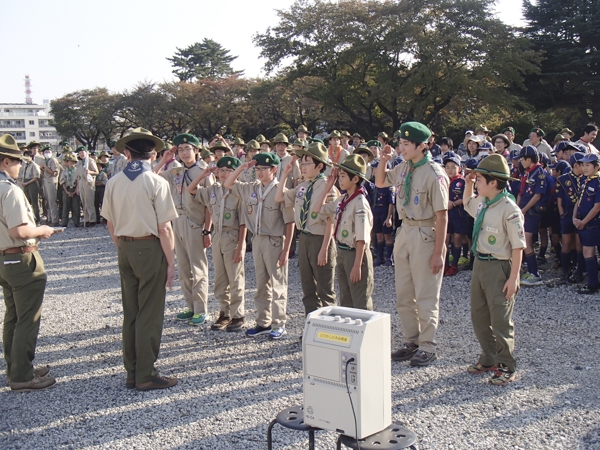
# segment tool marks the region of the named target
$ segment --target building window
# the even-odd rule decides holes
[[[30,132],[29,135],[31,137],[35,137],[35,132]]]
[[[33,120],[29,120],[29,125],[35,125],[35,121]]]

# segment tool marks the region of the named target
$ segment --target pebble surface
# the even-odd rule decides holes
[[[146,392],[125,389],[121,350],[121,328],[122,312],[116,252],[105,226],[85,230],[70,228],[42,243],[41,250],[48,276],[35,366],[50,365],[58,384],[42,392],[12,393],[4,381],[0,383],[0,449],[152,449],[266,449],[267,424],[284,408],[302,403],[302,354],[298,339],[305,324],[297,259],[290,259],[287,336],[275,343],[263,337],[248,339],[241,333],[213,332],[208,326],[192,327],[174,317],[185,305],[179,290],[168,291],[161,351],[157,365],[162,374],[178,376],[180,384],[169,390]],[[515,310],[517,379],[506,388],[487,384],[488,375],[469,375],[464,368],[477,360],[479,349],[470,321],[469,293],[470,271],[444,280],[441,296],[438,361],[426,368],[412,368],[406,363],[392,362],[392,418],[417,433],[419,449],[600,449],[600,296],[578,296],[572,286],[558,286],[559,273],[548,268],[542,275],[546,286],[521,289]],[[392,314],[392,349],[402,343],[395,303],[393,268],[379,267],[375,269],[374,309]],[[274,449],[307,449],[308,439],[304,433],[274,427]],[[246,317],[253,326],[255,282],[251,254],[246,255]],[[316,449],[335,449],[335,432],[317,432]],[[210,263],[211,296],[209,304],[212,322],[218,316],[218,304],[212,295],[213,270]],[[4,359],[0,360],[0,371],[5,372]]]

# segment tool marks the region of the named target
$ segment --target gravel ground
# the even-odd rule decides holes
[[[104,226],[86,230],[71,228],[45,242],[41,250],[49,277],[35,365],[49,365],[58,382],[51,390],[29,393],[12,393],[7,386],[0,387],[0,449],[71,448],[265,449],[267,423],[282,409],[302,402],[301,347],[297,340],[304,326],[297,258],[290,261],[288,316],[288,336],[279,342],[245,338],[242,333],[211,332],[208,328],[194,328],[173,319],[184,304],[178,289],[168,293],[162,346],[158,364],[162,374],[178,376],[180,383],[170,390],[143,393],[124,389],[125,372],[122,365],[120,332],[121,320],[120,288],[115,251]],[[439,335],[439,360],[428,368],[411,368],[405,363],[392,363],[393,419],[416,432],[420,449],[493,448],[497,449],[600,448],[600,387],[598,380],[600,345],[600,296],[578,296],[570,286],[556,286],[557,272],[545,271],[546,287],[522,289],[515,312],[518,379],[508,387],[495,387],[486,383],[487,376],[471,376],[465,372],[466,365],[476,361],[479,349],[471,328],[469,306],[469,271],[443,282]],[[393,268],[376,268],[375,309],[392,314],[393,348],[401,343],[399,324],[395,309]],[[307,447],[307,435],[277,427],[274,432],[275,449],[299,449]],[[255,288],[251,255],[246,255],[247,317],[252,324],[255,313],[252,299]],[[317,449],[334,449],[335,433],[318,432]],[[219,306],[213,297],[209,306],[215,319]],[[3,373],[6,367],[2,358],[0,369]]]

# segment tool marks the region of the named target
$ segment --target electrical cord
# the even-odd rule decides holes
[[[346,387],[352,410],[354,420],[355,430],[355,439],[357,446],[357,450],[361,450],[359,441],[358,437],[357,424],[357,419],[351,395],[349,388],[348,379],[348,367],[350,363],[355,361],[354,357],[347,360],[345,368],[345,381]]]

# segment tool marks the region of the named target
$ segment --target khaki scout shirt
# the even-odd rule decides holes
[[[0,250],[5,250],[9,248],[36,245],[39,241],[35,239],[22,240],[13,238],[9,232],[10,229],[20,225],[25,224],[35,227],[35,220],[31,206],[27,200],[22,189],[8,180],[0,180]]]
[[[24,165],[23,174],[23,180],[24,182],[28,182],[32,180],[34,178],[41,178],[41,172],[40,168],[38,164],[32,161],[30,161]]]
[[[77,185],[77,181],[76,168],[71,169],[67,168],[64,168],[61,173],[59,179],[59,184],[61,185],[65,184],[67,188],[72,188]]]
[[[118,236],[141,237],[152,235],[159,236],[158,224],[172,221],[178,217],[169,188],[168,182],[150,170],[139,175],[132,181],[123,173],[118,174],[107,181],[102,210],[102,216],[114,224],[114,235]]]
[[[340,212],[340,204],[346,195],[342,195],[332,202],[326,203],[321,209],[321,213],[328,214],[335,214],[334,223],[334,227],[338,220],[338,217],[341,213],[341,218],[335,239],[338,243],[354,248],[356,247],[356,241],[365,241],[365,249],[369,252],[369,247],[373,222],[373,218],[369,202],[364,195],[358,195],[348,204],[343,212]]]
[[[247,182],[252,183],[256,181],[257,180],[256,176],[256,172],[253,166],[252,168],[242,171],[238,179],[241,182]]]
[[[184,215],[191,219],[193,223],[192,227],[203,227],[206,216],[206,206],[194,200],[193,196],[187,192],[186,187],[198,176],[204,171],[207,165],[204,161],[199,161],[189,168],[183,167],[177,167],[161,172],[160,175],[169,182],[171,194],[179,215]],[[207,187],[213,184],[213,176],[203,178],[199,186],[203,187]]]
[[[228,231],[239,230],[241,224],[240,220],[242,220],[241,201],[229,191],[225,198],[224,207],[221,208],[221,203],[224,195],[227,194],[227,190],[223,188],[221,184],[214,184],[207,187],[199,187],[196,193],[195,200],[207,207],[211,213],[213,223],[217,232],[224,232]],[[223,210],[223,217],[221,220],[221,209]]]
[[[95,175],[91,175],[91,181],[88,180],[88,176],[85,172],[86,168],[84,166],[84,160],[82,160],[77,162],[76,167],[76,174],[80,187],[86,185],[91,187],[95,187]],[[87,170],[91,172],[99,172],[96,163],[90,158],[88,158]]]
[[[396,193],[396,206],[400,219],[423,220],[436,219],[436,212],[448,210],[449,194],[449,178],[441,166],[432,161],[415,169],[412,174],[410,193],[405,193],[404,182],[409,169],[408,161],[401,163],[386,173],[385,187],[394,186]],[[409,202],[404,207],[405,195],[409,196]]]
[[[281,177],[285,169],[292,161],[292,156],[288,154],[282,158],[280,163],[277,169],[276,176],[279,181],[281,181]],[[293,188],[295,180],[301,178],[298,176],[300,172],[299,167],[295,164],[292,172],[287,178],[284,186],[288,189]]]
[[[275,201],[275,197],[277,186],[275,185],[269,192],[263,201],[261,216],[260,231],[260,235],[276,236],[280,237],[285,235],[285,225],[294,221],[294,214],[293,209]],[[243,222],[251,233],[256,234],[256,225],[258,205],[260,196],[259,188],[262,186],[263,194],[266,189],[259,180],[253,183],[244,183],[237,181],[232,188],[232,194],[240,200],[243,215],[242,224]]]
[[[313,187],[311,201],[308,206],[308,217],[306,223],[306,228],[302,228],[300,219],[302,208],[304,204],[305,197],[310,181],[305,181],[293,189],[290,189],[285,192],[285,206],[294,208],[294,218],[297,229],[315,235],[324,235],[327,224],[327,219],[333,220],[333,214],[324,214],[322,209],[320,213],[311,210],[312,200],[321,196],[326,186],[327,182],[326,177],[316,181]],[[326,202],[330,202],[339,197],[340,193],[334,186],[329,192],[327,196]]]
[[[490,255],[499,260],[508,260],[512,258],[512,249],[518,249],[525,248],[526,244],[524,232],[524,217],[519,207],[509,198],[505,198],[487,207],[477,242],[477,252]],[[480,196],[478,197],[473,197],[464,204],[465,211],[473,217],[476,218],[482,208],[484,201],[484,197]]]
[[[110,175],[111,177],[116,175],[124,170],[128,162],[127,158],[124,154],[119,154],[119,155],[113,162]]]
[[[44,162],[48,169],[54,172],[54,171],[58,172],[56,176],[53,176],[48,172],[44,169],[42,172],[44,173],[44,177],[48,180],[50,180],[54,183],[58,183],[60,171],[59,164],[56,158],[52,157],[48,159],[44,159]]]
[[[33,161],[40,167],[44,161],[44,157],[40,154],[38,153],[33,157]],[[44,178],[45,174],[40,168],[40,178]]]

